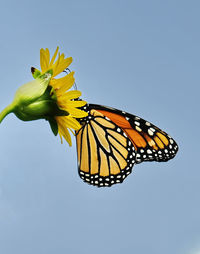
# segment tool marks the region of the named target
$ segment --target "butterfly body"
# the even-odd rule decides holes
[[[76,132],[77,147],[78,161],[79,175],[85,182],[99,187],[110,186],[116,183],[120,183],[131,173],[133,165],[146,161],[159,161],[157,162],[167,161],[173,158],[178,151],[178,147],[176,143],[168,134],[149,122],[137,116],[112,108],[94,104],[88,104],[83,109],[88,112],[88,116],[80,120],[82,127],[79,131]]]

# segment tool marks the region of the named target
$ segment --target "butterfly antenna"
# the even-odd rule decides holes
[[[74,90],[77,90],[77,86],[75,81],[73,86],[74,88]]]

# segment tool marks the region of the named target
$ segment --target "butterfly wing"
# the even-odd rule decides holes
[[[137,153],[136,158],[136,163],[139,163],[143,161],[158,161],[160,162],[167,161],[175,156],[178,150],[178,147],[175,141],[166,133],[154,125],[147,121],[137,116],[115,109],[106,107],[102,108],[101,106],[95,105],[90,105],[103,114],[111,120],[124,131],[129,138],[133,144]]]
[[[79,173],[81,178],[85,181],[93,185],[102,186],[110,186],[113,184],[122,182],[127,175],[131,173],[132,168],[135,163],[139,163],[143,161],[167,161],[173,158],[178,151],[178,147],[176,143],[168,134],[149,122],[139,117],[113,108],[92,104],[88,104],[85,110],[88,110],[88,116],[81,121],[82,127],[77,133],[76,137],[77,143],[77,150],[79,166]]]
[[[135,149],[133,145],[123,130],[116,125],[116,124],[99,112],[94,109],[91,109],[87,118],[82,121],[83,126],[76,134],[77,147],[79,174],[82,179],[86,182],[90,184],[95,185],[99,187],[106,186],[110,186],[116,183],[121,183],[131,172],[133,166],[135,162],[135,155],[136,157]]]

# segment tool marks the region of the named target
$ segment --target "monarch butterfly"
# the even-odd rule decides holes
[[[88,112],[88,116],[80,120],[82,127],[76,133],[78,165],[79,174],[82,179],[89,184],[100,187],[110,186],[117,183],[122,183],[125,178],[131,173],[133,165],[146,161],[159,161],[157,162],[167,161],[173,158],[179,149],[175,141],[166,133],[149,122],[137,116],[112,108],[94,104],[87,104],[83,109]]]

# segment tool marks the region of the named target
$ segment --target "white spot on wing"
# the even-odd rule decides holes
[[[148,134],[151,136],[153,136],[154,133],[150,130],[152,129],[148,129]]]
[[[141,132],[142,131],[140,127],[136,126],[135,129],[139,132]]]
[[[135,120],[140,120],[140,117],[135,116]]]

